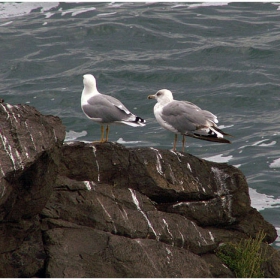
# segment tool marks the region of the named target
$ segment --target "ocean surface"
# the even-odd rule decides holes
[[[146,3],[95,3],[40,3],[0,3],[0,97],[12,105],[22,103],[30,104],[44,114],[56,115],[62,119],[67,131],[66,141],[91,141],[100,139],[100,127],[85,117],[80,107],[80,98],[83,87],[82,76],[89,73],[95,75],[100,93],[109,94],[121,100],[132,112],[147,120],[146,127],[111,126],[109,140],[121,143],[128,147],[151,147],[165,149],[172,149],[174,135],[159,126],[153,115],[154,100],[148,100],[147,96],[163,88],[171,89],[175,99],[191,101],[203,109],[207,109],[218,116],[220,128],[232,135],[232,144],[220,144],[187,138],[186,151],[198,157],[218,162],[226,162],[239,168],[245,175],[249,184],[252,206],[258,209],[265,219],[274,225],[280,236],[280,115],[280,3],[223,2],[193,3],[184,2]],[[280,249],[280,238],[272,245]],[[181,142],[178,142],[178,150],[181,150]]]

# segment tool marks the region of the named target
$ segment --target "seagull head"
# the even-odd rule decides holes
[[[96,85],[96,80],[94,76],[90,74],[86,74],[84,75],[83,76],[83,82],[84,86],[86,89],[94,91],[97,90]]]
[[[157,93],[153,95],[149,95],[148,98],[149,99],[156,99],[158,103],[159,103],[163,105],[168,103],[172,101],[173,101],[173,95],[171,91],[167,89],[162,89],[158,91],[157,92]]]

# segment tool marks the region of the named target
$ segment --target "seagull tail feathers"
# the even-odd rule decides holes
[[[199,139],[208,141],[212,142],[225,143],[231,143],[230,141],[224,138],[218,138],[217,136],[213,135],[206,135],[208,136],[203,135],[193,134],[188,134],[188,136]]]
[[[145,125],[146,124],[146,120],[143,119],[137,116],[136,117],[135,122],[141,125]]]
[[[216,127],[210,127],[207,134],[202,130],[200,134],[199,131],[199,130],[194,133],[187,134],[188,136],[199,139],[213,142],[224,143],[231,143],[231,142],[223,137],[224,136],[233,136],[231,135],[226,133],[220,129],[215,126]]]
[[[146,125],[146,121],[143,119],[137,116],[134,116],[133,120],[131,117],[130,119],[125,121],[121,121],[121,123],[134,127],[144,126]]]
[[[226,133],[217,127],[215,127],[215,130],[222,134],[222,135],[232,137],[232,135],[227,133]]]

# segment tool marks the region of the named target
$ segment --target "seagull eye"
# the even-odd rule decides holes
[[[155,95],[160,96],[162,94],[159,92]]]

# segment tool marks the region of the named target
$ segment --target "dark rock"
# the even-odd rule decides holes
[[[235,275],[228,267],[223,264],[220,258],[213,254],[205,254],[200,257],[208,263],[209,267],[211,273],[214,278],[234,278],[235,276]]]
[[[56,228],[46,231],[45,236],[47,253],[50,257],[47,264],[47,269],[46,273],[48,277],[112,277],[116,278],[125,277],[211,277],[207,263],[198,256],[191,253],[184,249],[162,243],[155,240],[143,239],[132,239],[108,233],[91,228],[84,227],[82,228]]]
[[[214,253],[219,244],[228,241],[238,241],[242,238],[254,237],[262,229],[266,234],[266,242],[273,242],[276,238],[276,230],[251,206],[246,179],[238,169],[228,165],[209,162],[190,155],[151,148],[127,148],[116,143],[88,144],[78,142],[63,144],[65,130],[59,119],[52,116],[44,116],[28,105],[12,105],[0,103],[0,244],[0,277],[184,277],[234,277],[233,273],[221,263]],[[280,256],[269,246],[273,258],[265,264],[266,275],[270,277],[279,277],[280,273],[278,265]]]
[[[8,221],[12,221],[38,214],[44,207],[48,199],[52,192],[52,188],[58,171],[58,163],[60,156],[60,148],[63,142],[65,135],[65,131],[59,118],[51,116],[42,116],[35,108],[25,105],[18,105],[0,104],[0,121],[1,125],[0,144],[0,220]]]
[[[105,184],[96,184],[92,182],[76,182],[72,180],[69,184],[71,192],[67,191],[61,186],[57,186],[56,189],[42,213],[44,218],[55,219],[59,218],[78,225],[88,226],[111,233],[124,236],[131,238],[148,238],[157,240],[171,245],[188,249],[195,253],[203,253],[215,249],[218,244],[214,242],[213,237],[209,231],[199,227],[193,222],[179,215],[158,211],[152,201],[138,192],[132,189],[115,187]],[[73,189],[76,185],[76,191]]]
[[[35,108],[25,105],[18,105],[12,106],[8,104],[0,104],[0,210],[0,254],[0,277],[30,277],[35,276],[38,272],[44,266],[45,258],[40,226],[38,222],[38,215],[45,206],[53,190],[53,186],[57,176],[58,170],[58,164],[60,157],[60,151],[65,135],[65,131],[59,118],[51,116],[43,116]]]
[[[263,267],[265,274],[264,272],[264,277],[267,278],[279,278],[280,272],[280,254],[279,250],[276,250],[267,244],[262,244],[263,246],[263,248],[262,248],[265,253],[264,256],[265,261]]]
[[[0,249],[0,277],[11,277],[15,278],[20,277],[35,277],[43,267],[46,257],[42,237],[39,220],[32,220],[23,220],[17,223],[5,223],[0,225],[1,228],[0,233],[1,238]]]
[[[235,228],[239,231],[247,234],[247,235],[253,237],[251,238],[255,238],[257,233],[258,233],[261,228],[266,228],[266,235],[264,239],[264,241],[270,243],[274,242],[277,236],[276,237],[275,228],[270,223],[265,220],[264,219],[255,208],[251,208],[249,212],[247,214],[239,223],[232,227]]]

